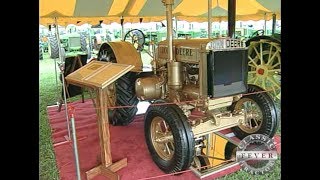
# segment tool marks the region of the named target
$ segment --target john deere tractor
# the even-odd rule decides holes
[[[210,39],[173,39],[169,29],[167,39],[160,42],[157,46],[152,63],[152,71],[148,72],[143,71],[143,66],[139,50],[141,44],[135,46],[131,43],[124,41],[103,43],[99,50],[97,60],[108,62],[133,65],[136,67],[109,86],[108,87],[109,106],[126,106],[121,108],[109,109],[109,120],[114,125],[127,125],[133,121],[137,111],[137,105],[139,101],[149,101],[150,105],[145,113],[144,128],[146,143],[152,159],[159,168],[166,173],[179,172],[188,168],[193,164],[199,164],[203,166],[209,166],[210,162],[205,159],[211,156],[205,152],[205,148],[209,147],[206,135],[226,129],[231,128],[235,135],[240,139],[252,134],[258,133],[273,137],[278,127],[278,118],[273,98],[259,86],[247,83],[248,71],[248,47],[242,47],[241,40],[227,37]],[[167,19],[172,20],[171,8],[173,0],[164,0],[167,10]],[[139,37],[136,37],[135,43],[139,43]],[[169,24],[168,29],[173,26]]]
[[[66,29],[66,33],[59,36],[60,38],[60,43],[62,48],[64,48],[66,54],[70,53],[72,54],[76,54],[80,53],[87,54],[87,46],[86,37],[84,33],[80,33],[75,25],[68,25]],[[56,35],[54,31],[48,36],[49,40],[48,47],[48,52],[50,56],[50,58],[57,58],[59,57],[59,53],[58,40]]]
[[[271,94],[273,98],[277,99],[281,99],[281,35],[275,33],[271,35],[265,35],[263,30],[259,30],[254,33],[251,36],[246,42],[246,46],[248,47],[248,55],[249,61],[248,74],[249,72],[248,81],[249,84],[254,84],[267,90]]]

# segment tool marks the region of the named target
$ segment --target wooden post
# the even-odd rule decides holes
[[[101,155],[101,160],[102,164],[86,172],[87,176],[87,179],[89,180],[100,174],[113,180],[117,180],[120,179],[119,174],[118,176],[115,172],[120,169],[126,166],[127,166],[127,158],[125,158],[113,164],[112,163],[111,150],[110,141],[109,122],[107,112],[108,111],[107,106],[107,102],[106,97],[108,96],[106,88],[104,89],[100,88],[95,92],[97,93],[96,102],[96,107],[99,112],[98,114],[97,112],[98,118],[98,128],[100,141]]]

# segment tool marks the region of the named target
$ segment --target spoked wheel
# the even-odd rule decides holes
[[[136,73],[132,72],[128,72],[113,83],[107,87],[108,95],[107,102],[108,100],[108,106],[114,107],[117,106],[131,106],[129,107],[110,109],[108,109],[109,118],[111,123],[114,125],[127,125],[132,122],[136,113],[138,109],[136,105],[137,105],[139,101],[136,96],[135,91],[135,87]],[[102,61],[117,63],[116,57],[112,49],[109,44],[103,43],[98,53],[97,60]]]
[[[245,119],[240,122],[240,125],[232,128],[233,131],[236,136],[241,139],[251,134],[263,134],[268,136],[271,138],[273,137],[277,129],[278,125],[278,119],[274,102],[270,95],[265,92],[259,93],[264,90],[255,85],[249,85],[248,89],[248,93],[256,93],[254,94],[246,95],[236,102],[232,104],[231,109],[233,111],[241,111],[245,114]]]
[[[202,156],[196,156],[195,155],[194,160],[192,164],[193,167],[200,171],[205,170],[209,168],[210,164],[209,158]],[[201,154],[204,155],[204,153]]]
[[[143,32],[141,30],[137,29],[133,29],[126,33],[126,34],[124,38],[124,41],[127,41],[133,44],[133,45],[138,51],[142,51],[144,48],[145,40],[145,36]]]
[[[279,43],[264,39],[260,39],[259,41],[255,41],[251,42],[248,51],[249,64],[248,71],[248,84],[254,84],[261,87],[266,90],[269,90],[269,92],[274,98],[281,99],[281,46]]]
[[[148,148],[153,160],[160,169],[166,173],[170,173],[177,172],[187,169],[191,164],[193,160],[194,156],[194,140],[192,131],[186,117],[181,109],[177,105],[155,106],[150,105],[146,113],[145,120],[145,135],[146,141]]]

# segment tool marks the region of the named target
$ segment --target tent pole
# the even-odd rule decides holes
[[[267,30],[266,26],[267,22],[267,16],[265,12],[264,17],[264,34],[266,34]]]
[[[175,36],[177,40],[178,36],[178,21],[176,15],[174,19],[175,19],[175,29],[176,31],[175,32]]]
[[[222,32],[223,32],[221,27],[221,23],[222,23],[220,18],[219,23],[219,37],[222,37]]]
[[[212,15],[211,9],[212,7],[212,0],[208,0],[208,38],[211,38],[212,36],[211,37],[212,33],[212,21],[211,23]]]
[[[272,35],[274,35],[276,27],[276,14],[272,14]]]
[[[68,136],[68,140],[70,140],[71,137],[70,132],[70,127],[68,113],[67,104],[66,95],[66,91],[64,75],[64,65],[65,67],[64,57],[62,57],[64,53],[63,54],[60,41],[58,25],[57,21],[57,17],[55,17],[55,23],[56,29],[55,27],[59,51],[60,65],[59,63],[60,68],[60,72],[62,77],[62,86],[64,99],[65,111],[67,123]]]
[[[59,105],[59,98],[60,100],[59,95],[59,91],[58,82],[57,67],[56,68],[57,65],[56,58],[54,58],[55,73],[56,87],[56,93],[57,91],[56,96],[56,100],[57,100],[56,104]]]
[[[168,52],[168,59],[170,63],[173,62],[173,35],[172,31],[173,31],[172,12],[172,5],[174,4],[174,0],[162,0],[162,1],[166,7],[166,12],[167,30],[167,34]]]
[[[121,18],[121,22],[120,20],[121,24],[121,37],[123,41],[124,39],[124,35],[125,37],[124,30],[124,20],[122,16]]]
[[[234,38],[235,28],[236,11],[236,0],[228,0],[228,35],[230,38]]]

